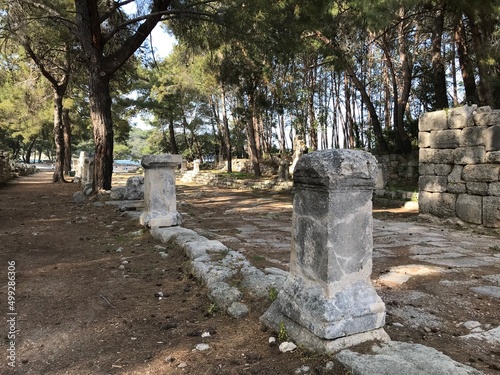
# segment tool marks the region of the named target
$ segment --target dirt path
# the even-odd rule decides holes
[[[217,312],[207,298],[205,288],[192,278],[185,256],[177,249],[157,242],[134,221],[100,202],[77,205],[72,202],[72,195],[79,187],[73,184],[50,184],[51,173],[41,172],[31,176],[21,178],[0,187],[0,271],[2,282],[0,293],[0,312],[5,322],[0,325],[1,374],[73,374],[175,374],[179,373],[202,374],[290,374],[303,365],[310,366],[311,373],[332,374],[344,373],[336,368],[325,370],[330,358],[310,355],[302,350],[282,355],[277,348],[268,346],[269,332],[262,332],[258,319],[270,301],[246,301],[252,308],[249,316],[242,320],[234,320]],[[207,351],[193,350],[200,342],[210,345]],[[9,275],[16,290],[7,288]],[[159,252],[169,253],[165,259]],[[9,264],[15,275],[9,274]],[[9,359],[5,353],[16,355]],[[207,331],[210,337],[201,337]]]

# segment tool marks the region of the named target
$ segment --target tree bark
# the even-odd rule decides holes
[[[72,169],[72,163],[71,140],[71,126],[69,114],[69,109],[63,109],[63,126],[64,148],[64,165],[63,170],[65,175],[69,175],[69,174]]]
[[[170,118],[169,125],[168,124],[169,130],[169,141],[171,146],[171,150],[172,154],[179,154],[179,152],[175,136],[174,123],[174,119],[172,118]]]
[[[224,140],[225,146],[224,148],[226,153],[227,167],[227,173],[232,173],[232,148],[231,144],[229,124],[227,115],[226,102],[226,96],[225,91],[222,85],[221,95],[222,117],[223,126],[224,132]]]
[[[106,56],[105,47],[109,40],[101,29],[101,22],[107,21],[105,16],[102,21],[99,13],[98,0],[74,0],[75,6],[77,29],[76,33],[84,52],[89,72],[89,95],[91,119],[94,130],[95,153],[94,158],[94,172],[93,189],[94,193],[100,189],[111,190],[113,166],[113,124],[111,114],[110,78],[114,75],[142,44],[162,17],[162,11],[166,11],[172,0],[154,0],[150,15],[141,24],[120,46],[111,53]]]
[[[479,97],[474,76],[474,69],[469,53],[463,22],[460,15],[455,21],[454,38],[457,47],[457,51],[465,92],[465,103],[469,105],[474,104],[479,104]]]
[[[432,62],[433,79],[435,103],[435,109],[439,109],[448,108],[448,103],[445,68],[442,53],[442,38],[444,26],[445,12],[443,8],[438,8],[435,12],[432,34],[432,42],[431,46]]]
[[[256,138],[256,131],[255,126],[257,125],[254,113],[256,109],[255,100],[253,94],[249,94],[249,105],[251,112],[249,117],[246,122],[247,137],[248,141],[249,151],[251,161],[255,176],[261,176],[260,166],[259,159],[259,152],[257,147]]]
[[[479,77],[478,85],[480,105],[489,106],[493,106],[493,100],[491,86],[491,77],[487,61],[489,57],[488,55],[489,45],[488,39],[489,35],[485,36],[483,31],[481,31],[477,22],[473,16],[467,15],[471,26],[472,42],[474,47]]]
[[[52,179],[52,182],[64,182],[64,175],[63,171],[64,167],[65,145],[64,140],[64,133],[63,110],[63,94],[60,89],[55,88],[54,91],[54,137],[56,157],[55,164],[55,168]]]
[[[114,134],[111,110],[111,100],[108,75],[98,69],[92,69],[90,73],[89,91],[90,111],[90,115],[93,126],[95,147],[94,162],[93,187],[94,193],[101,189],[106,190],[110,190],[112,186],[113,158],[113,150]]]

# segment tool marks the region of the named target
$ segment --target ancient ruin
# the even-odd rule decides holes
[[[419,121],[419,159],[420,163],[419,198],[420,214],[428,214],[443,218],[457,218],[465,222],[482,225],[486,227],[500,227],[500,111],[487,107],[466,106],[422,114]]]
[[[327,150],[304,155],[298,162],[294,172],[295,189],[290,273],[276,300],[261,318],[264,323],[278,332],[284,328],[289,336],[297,343],[319,351],[334,352],[348,346],[375,339],[385,342],[389,339],[383,328],[385,320],[385,305],[377,294],[371,282],[373,241],[372,236],[372,196],[377,170],[377,160],[367,152],[347,150]]]
[[[144,169],[144,201],[145,207],[140,219],[141,224],[148,227],[167,227],[180,225],[182,221],[181,216],[176,210],[175,178],[176,180],[175,169],[181,164],[182,160],[181,155],[161,154],[163,155],[147,155],[142,158],[141,163]]]

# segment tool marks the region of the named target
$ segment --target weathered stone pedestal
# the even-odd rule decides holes
[[[147,155],[142,158],[141,163],[144,169],[144,199],[145,207],[140,219],[141,224],[148,227],[167,227],[180,225],[182,220],[180,215],[176,210],[175,177],[175,169],[182,161],[181,155]]]
[[[371,340],[389,341],[389,337],[382,328],[385,323],[385,306],[372,285],[370,277],[372,271],[373,227],[371,198],[377,172],[377,160],[370,154],[362,151],[342,150],[328,150],[303,155],[297,164],[294,173],[294,185],[295,189],[290,273],[278,297],[261,318],[262,322],[277,331],[284,327],[292,340],[313,350],[324,352],[335,352],[347,347]]]

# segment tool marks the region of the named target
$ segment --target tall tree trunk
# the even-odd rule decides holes
[[[169,142],[171,146],[171,150],[172,154],[179,154],[179,152],[175,136],[174,123],[174,119],[172,118],[170,118],[169,125]]]
[[[309,79],[308,80],[308,86],[307,107],[309,122],[309,145],[312,152],[318,149],[318,125],[315,112],[314,103],[314,98],[316,89],[316,85],[317,67],[316,61],[313,61],[314,68],[310,68],[307,75]]]
[[[458,85],[456,73],[457,68],[456,63],[457,54],[456,53],[456,46],[454,42],[452,40],[451,45],[452,55],[451,59],[452,71],[452,75],[453,97],[453,106],[456,106],[455,107],[459,105],[458,94]]]
[[[346,65],[346,70],[356,87],[360,93],[370,114],[375,137],[376,141],[377,150],[381,152],[388,152],[389,148],[387,143],[384,137],[382,129],[376,109],[371,99],[366,90],[366,87],[362,83],[357,77],[352,66],[349,64]]]
[[[63,113],[64,139],[64,174],[68,176],[72,168],[72,161],[71,140],[71,124],[69,114],[69,110],[64,108]]]
[[[411,90],[412,68],[407,50],[407,38],[405,34],[405,22],[401,22],[398,31],[398,36],[399,54],[402,66],[402,84],[401,93],[399,96],[397,103],[398,108],[397,115],[396,129],[402,145],[402,152],[407,155],[411,154],[412,148],[410,139],[404,127],[404,117],[408,102]],[[400,8],[400,16],[403,17],[405,16],[404,8]]]
[[[435,109],[442,109],[448,107],[448,101],[446,85],[446,80],[445,67],[442,54],[442,39],[445,15],[444,7],[442,8],[436,8],[435,13],[432,34],[432,41],[431,48],[434,91],[435,103]]]
[[[255,100],[253,94],[249,94],[249,105],[251,112],[249,117],[246,122],[246,126],[248,143],[249,154],[254,172],[255,176],[261,176],[260,166],[259,159],[259,153],[256,141],[257,137],[256,130],[257,123],[256,125],[255,113],[256,109]]]
[[[402,77],[401,82],[401,93],[399,92],[398,81],[394,64],[391,55],[391,49],[384,35],[381,45],[385,56],[385,60],[388,68],[389,76],[391,80],[393,95],[393,119],[394,135],[397,151],[407,154],[411,153],[411,144],[404,128],[404,113],[408,99],[411,86],[411,70],[409,65],[408,58],[405,48],[406,44],[403,33],[402,24],[398,31],[398,51],[401,63],[401,73]]]
[[[369,95],[368,94],[365,86],[357,76],[353,67],[347,59],[342,58],[347,73],[360,93],[363,100],[371,117],[373,127],[377,146],[377,149],[382,152],[388,152],[388,145],[383,135],[382,129],[376,109]],[[321,41],[334,50],[340,50],[338,44],[333,40],[326,37],[319,31],[315,31],[314,34],[315,38]]]
[[[96,192],[101,189],[106,190],[110,190],[112,186],[113,158],[113,148],[114,134],[111,110],[111,101],[109,79],[108,75],[98,69],[91,69],[89,87],[90,115],[93,126],[95,147],[94,160],[93,190]]]
[[[465,92],[465,101],[467,105],[475,104],[479,104],[479,95],[475,81],[473,64],[469,55],[469,50],[463,23],[460,15],[455,19],[454,39],[457,46],[457,51]]]
[[[344,138],[347,143],[344,147],[352,149],[355,147],[353,135],[354,134],[353,125],[353,118],[351,108],[351,92],[348,77],[347,75],[344,75],[344,86],[345,108],[345,119]]]
[[[227,172],[230,173],[232,172],[232,149],[230,133],[229,124],[227,113],[226,102],[226,94],[223,86],[221,92],[222,117],[223,125],[224,133],[223,131],[225,147],[226,154],[225,156],[228,164],[227,167]]]
[[[64,140],[64,132],[63,109],[63,95],[58,89],[54,89],[54,136],[56,156],[55,164],[55,168],[52,179],[53,182],[64,182],[64,175],[63,171],[64,167],[65,145]]]
[[[471,26],[472,41],[476,57],[479,76],[478,88],[479,92],[480,105],[493,105],[493,100],[491,86],[491,76],[489,70],[488,63],[489,55],[488,57],[489,47],[488,36],[484,36],[475,18],[470,15],[466,15],[469,19]]]

